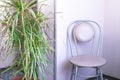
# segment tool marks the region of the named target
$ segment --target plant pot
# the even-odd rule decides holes
[[[22,77],[24,76],[18,76],[16,77],[15,77],[11,80],[22,80]],[[35,79],[30,79],[33,80]]]
[[[22,80],[22,76],[16,76],[18,77],[15,77],[11,80]]]

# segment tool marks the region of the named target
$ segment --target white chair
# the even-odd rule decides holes
[[[100,26],[96,22],[87,20],[83,21],[82,20],[79,20],[75,21],[71,24],[68,26],[67,33],[68,45],[69,43],[70,50],[72,57],[70,59],[70,63],[71,63],[73,67],[72,69],[71,80],[77,80],[78,73],[78,69],[81,68],[92,68],[96,69],[96,75],[91,76],[81,75],[79,76],[84,77],[88,77],[88,78],[92,77],[96,77],[97,79],[98,80],[103,80],[102,67],[106,62],[106,60],[101,56],[102,42],[102,31]],[[91,51],[84,51],[86,52],[90,52],[88,53],[78,53],[80,52],[79,49],[79,45],[84,45],[88,44],[88,45],[90,49],[89,50]]]

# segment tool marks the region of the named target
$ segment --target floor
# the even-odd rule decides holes
[[[4,69],[0,69],[0,76],[0,80],[13,80],[11,79],[15,76],[14,75],[16,69],[10,70],[4,73],[1,73]],[[118,79],[108,76],[104,75],[104,80],[120,80],[120,79]],[[96,78],[89,78],[91,79],[86,79],[89,80],[96,80]],[[16,76],[21,75],[22,75],[22,73],[20,73]],[[47,78],[46,80],[48,80]],[[53,79],[52,78],[52,80],[53,80]]]
[[[105,75],[104,76],[104,80],[120,80],[120,79],[115,78]],[[86,79],[89,80],[96,80],[96,78],[92,78],[90,79]]]
[[[2,72],[6,69],[0,69],[0,80],[13,80],[14,77],[17,76],[23,75],[23,73],[21,73],[15,74],[17,69],[13,68],[15,69],[12,69],[4,73]],[[54,80],[53,75],[46,74],[49,76],[46,76],[46,80]],[[50,73],[52,73],[51,71]]]
[[[0,69],[0,80],[12,80],[13,77],[18,76],[23,74],[21,73],[16,74],[18,75],[15,74],[16,70],[17,69],[13,69],[8,71],[4,73],[2,72],[6,69]]]

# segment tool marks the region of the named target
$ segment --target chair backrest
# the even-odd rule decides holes
[[[71,55],[74,56],[80,55],[81,53],[79,55],[79,49],[80,51],[79,47],[82,47],[79,45],[86,45],[88,49],[89,46],[89,49],[85,51],[85,52],[95,55],[100,56],[102,52],[101,53],[102,47],[102,30],[98,23],[94,22],[96,21],[84,20],[78,20],[76,21],[75,21],[68,26],[67,33],[68,44],[69,44]]]

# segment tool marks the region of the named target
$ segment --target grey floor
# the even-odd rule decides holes
[[[0,80],[12,80],[13,77],[18,76],[23,74],[21,73],[15,74],[16,70],[17,69],[13,69],[3,73],[3,71],[6,69],[0,69]]]
[[[13,69],[8,71],[4,73],[1,72],[5,70],[6,69],[0,69],[0,80],[12,80],[13,77],[16,76],[22,75],[22,73],[18,73],[17,75],[13,74],[16,72],[16,69]],[[120,80],[120,79],[118,79],[108,76],[104,75],[104,80]],[[86,79],[89,80],[96,80],[96,78],[89,78],[91,79]],[[49,79],[49,80],[54,80],[52,78],[50,79],[50,76]],[[47,78],[46,80],[48,80]]]
[[[115,78],[108,76],[104,75],[104,80],[120,80],[120,79]],[[91,79],[87,79],[90,80],[98,80],[95,78],[89,78]]]
[[[23,75],[23,73],[21,73],[15,74],[16,70],[17,69],[13,69],[8,71],[4,73],[1,73],[6,69],[0,69],[0,80],[13,80],[14,77],[17,76]],[[47,74],[46,79],[47,80],[54,80],[53,75],[51,75]]]

